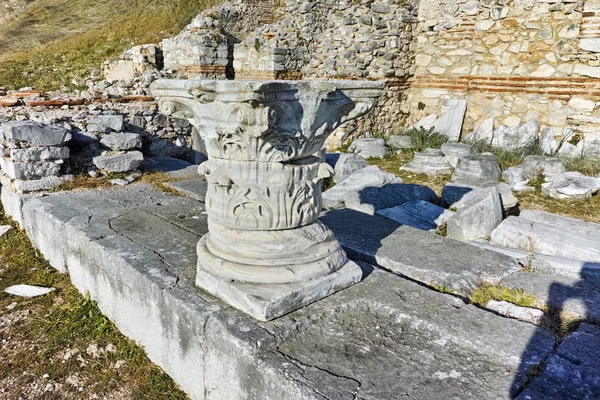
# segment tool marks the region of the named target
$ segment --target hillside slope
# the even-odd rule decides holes
[[[99,68],[104,60],[116,57],[125,49],[135,44],[159,42],[162,38],[176,34],[195,16],[204,9],[217,3],[217,0],[108,0],[92,2],[88,0],[34,0],[17,2],[13,1],[3,3],[3,8],[8,5],[12,11],[0,22],[0,85],[13,89],[26,86],[32,86],[38,89],[51,90],[64,86],[70,86],[73,79],[88,76],[91,70]]]

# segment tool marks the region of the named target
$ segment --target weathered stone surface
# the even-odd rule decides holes
[[[393,174],[381,171],[377,166],[370,166],[352,174],[342,181],[326,191],[322,194],[323,202],[323,206],[327,208],[329,207],[338,208],[343,207],[345,202],[354,194],[354,199],[364,188],[381,187],[387,184],[402,183],[402,180]]]
[[[51,125],[47,125],[30,121],[13,121],[0,125],[0,139],[6,141],[23,142],[27,145],[40,147],[53,146],[60,146],[71,140],[71,133],[63,128]]]
[[[436,196],[434,191],[426,186],[414,184],[393,183],[391,184],[386,184],[380,187],[366,187],[357,192],[348,193],[345,202],[345,207],[373,215],[380,210],[401,205],[407,202],[420,200],[429,201],[433,200]]]
[[[600,274],[600,263],[594,263],[533,252],[484,243],[476,242],[468,242],[482,248],[498,252],[504,254],[513,258],[525,267],[541,274],[553,274],[576,279],[583,276],[594,275]]]
[[[464,137],[464,143],[470,143],[483,142],[491,145],[494,135],[494,118],[492,117],[485,120],[472,132]]]
[[[511,216],[505,220],[493,231],[491,243],[503,246],[579,260],[600,263],[600,237],[590,236],[584,233],[573,231],[565,231],[564,227],[554,225],[546,223],[531,221],[525,218]]]
[[[106,135],[100,140],[100,143],[109,148],[113,150],[129,150],[138,149],[142,147],[142,138],[139,134],[133,133],[119,132]]]
[[[372,216],[352,210],[346,209],[326,212],[320,219],[331,228],[351,259],[373,263],[395,272],[424,283],[448,288],[457,292],[465,294],[469,293],[483,281],[495,284],[499,283],[502,277],[520,270],[521,266],[513,258],[491,251],[483,250],[470,245],[407,226],[402,226],[391,220],[378,216]],[[355,228],[360,225],[360,230]]]
[[[512,190],[518,191],[522,191],[535,190],[534,186],[529,186],[529,179],[525,178],[525,172],[523,168],[519,167],[510,167],[502,172],[502,179],[512,186]]]
[[[566,172],[566,168],[562,159],[543,156],[526,156],[524,159],[520,167],[523,169],[525,177],[529,179],[535,179],[540,173],[545,177],[551,177]]]
[[[60,185],[65,182],[73,179],[75,177],[69,174],[68,175],[54,176],[50,176],[38,179],[30,180],[15,180],[12,182],[12,186],[17,193],[25,193],[32,192],[49,190],[54,188]]]
[[[54,266],[67,266],[73,283],[81,292],[89,292],[91,297],[122,332],[142,345],[150,358],[167,372],[192,399],[219,398],[252,398],[257,392],[264,400],[334,398],[353,398],[358,389],[366,399],[388,400],[409,387],[412,396],[435,399],[472,393],[479,398],[509,397],[525,379],[525,372],[549,354],[555,342],[550,334],[531,325],[499,317],[384,271],[365,268],[363,283],[269,323],[259,323],[194,287],[197,239],[208,231],[202,203],[157,192],[147,185],[131,185],[106,191],[72,193],[37,199],[26,211],[29,235]],[[471,252],[464,252],[467,263],[472,261]],[[389,357],[390,350],[403,357]]]
[[[449,238],[458,240],[467,241],[471,240],[475,241],[488,240],[493,230],[502,222],[503,214],[503,210],[500,196],[495,188],[476,189],[466,194],[460,201],[460,206],[457,211],[452,217],[448,219],[447,228],[447,234]]]
[[[31,162],[15,162],[5,159],[0,159],[0,164],[4,173],[12,179],[26,180],[33,179],[38,179],[58,174],[61,169],[61,165],[49,161]]]
[[[95,125],[108,128],[114,132],[121,132],[124,127],[124,120],[123,115],[99,115],[95,121]]]
[[[497,182],[501,177],[502,171],[496,157],[492,155],[483,155],[466,156],[461,158],[452,176],[452,181],[457,183],[478,186]]]
[[[444,100],[442,103],[442,114],[439,119],[435,121],[434,130],[448,137],[449,141],[458,142],[461,132],[467,106],[467,102],[464,100]]]
[[[21,284],[8,287],[3,291],[9,294],[21,297],[31,298],[40,296],[45,295],[57,289],[51,288],[36,286]]]
[[[348,149],[353,152],[358,154],[365,159],[370,158],[382,158],[386,156],[389,152],[384,139],[370,138],[362,138],[354,141]]]
[[[389,146],[395,149],[408,149],[413,148],[413,144],[412,139],[410,136],[402,135],[392,135],[388,138],[387,142],[388,146]]]
[[[541,323],[544,317],[544,312],[538,309],[527,307],[523,307],[504,301],[491,300],[486,304],[486,308],[504,316],[517,319],[524,322],[528,322],[537,325]]]
[[[413,125],[408,128],[411,129],[418,129],[420,128],[428,130],[434,127],[437,119],[439,117],[435,114],[431,114],[423,118]]]
[[[68,147],[35,147],[37,148],[10,149],[10,158],[14,161],[19,162],[40,161],[64,159],[68,159],[70,155],[70,151]]]
[[[198,201],[204,202],[206,197],[207,186],[207,182],[204,177],[198,178],[186,179],[172,182],[168,182],[164,184],[166,186],[176,191],[181,193],[186,196]]]
[[[459,143],[444,143],[441,147],[441,151],[443,152],[444,156],[448,162],[452,167],[456,168],[458,162],[462,157],[471,155],[476,154],[471,145]]]
[[[423,173],[432,176],[444,174],[450,174],[454,169],[445,158],[441,150],[435,149],[426,149],[422,152],[416,152],[412,161],[399,168],[402,170],[417,173]]]
[[[538,140],[538,134],[540,127],[540,121],[533,119],[520,126],[509,127],[503,126],[498,127],[494,132],[492,143],[493,146],[503,148],[517,150],[525,147]]]
[[[600,397],[600,349],[600,327],[584,322],[577,330],[566,338],[549,358],[542,373],[533,380],[517,398],[517,400],[542,399],[567,399],[590,400]]]
[[[538,210],[522,210],[519,217],[529,220],[529,221],[543,223],[563,228],[565,232],[573,232],[584,235],[595,237],[600,237],[600,224],[587,222],[577,219]]]
[[[343,153],[339,155],[339,158],[336,163],[334,169],[335,174],[333,178],[334,182],[338,183],[352,174],[357,171],[367,167],[368,165],[364,158],[357,154],[347,154]]]
[[[378,210],[377,214],[392,220],[401,224],[406,225],[423,230],[434,230],[445,223],[454,213],[439,206],[423,200],[416,200],[407,202],[399,206]]]
[[[600,190],[600,179],[586,176],[578,172],[567,172],[565,173],[552,176],[548,182],[542,184],[542,192],[547,195],[557,199],[589,199],[592,195]]]
[[[141,170],[149,172],[163,172],[171,178],[183,178],[187,179],[199,177],[198,166],[190,163],[186,161],[170,157],[146,157],[140,167]]]
[[[93,161],[95,166],[103,170],[110,172],[127,172],[138,168],[144,160],[142,152],[136,151],[132,151],[124,154],[94,157]]]

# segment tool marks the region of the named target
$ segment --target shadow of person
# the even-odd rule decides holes
[[[528,379],[524,382],[515,378],[511,391],[511,397],[522,400],[581,399],[600,399],[600,327],[588,324],[581,321],[600,321],[600,263],[585,263],[581,269],[579,280],[569,285],[570,278],[558,275],[554,277],[555,281],[550,284],[545,302],[548,307],[543,326],[556,336],[556,345],[554,351],[540,364],[529,357],[540,341],[538,336],[545,333],[539,329],[532,338],[522,356],[517,377],[526,375]],[[541,280],[548,276],[542,275]]]

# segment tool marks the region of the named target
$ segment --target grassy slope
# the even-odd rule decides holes
[[[117,57],[123,50],[135,44],[159,42],[162,38],[174,35],[202,10],[217,3],[215,0],[107,0],[92,2],[88,0],[35,0],[16,16],[0,26],[0,85],[13,89],[25,86],[33,86],[39,89],[52,90],[64,85],[70,86],[73,79],[88,76],[91,70],[100,68],[104,60]]]

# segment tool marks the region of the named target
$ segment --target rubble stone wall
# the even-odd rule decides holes
[[[412,122],[428,114],[440,114],[443,99],[467,99],[468,105],[462,136],[489,118],[494,118],[494,125],[516,126],[533,119],[540,120],[543,132],[550,128],[556,142],[572,135],[573,140],[563,146],[562,151],[577,155],[600,145],[600,67],[600,2],[595,0],[459,0],[421,0],[419,11],[419,22],[415,38],[415,71],[404,112],[410,112]]]

